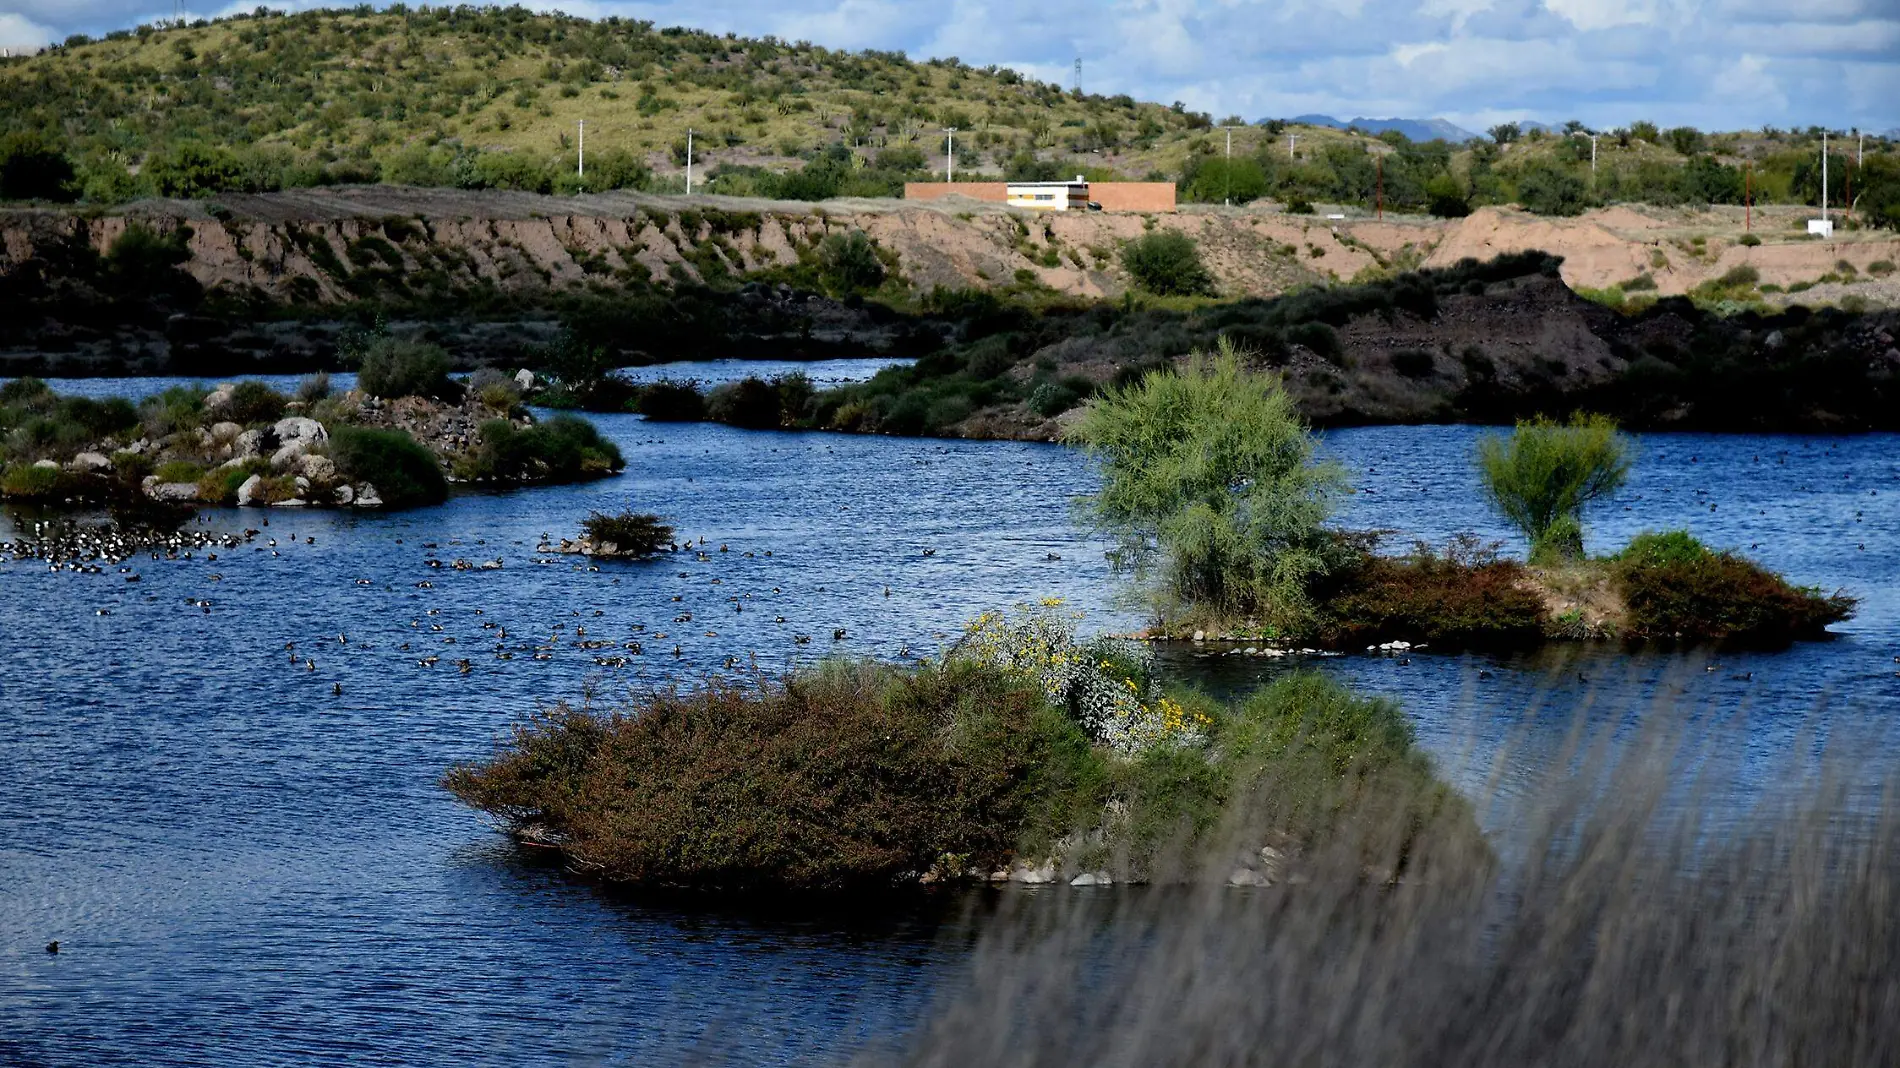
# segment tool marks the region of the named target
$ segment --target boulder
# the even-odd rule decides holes
[[[234,441],[245,431],[240,424],[229,421],[220,421],[215,423],[209,428],[212,437],[216,442],[227,443]]]
[[[198,500],[198,488],[196,484],[183,482],[169,483],[160,482],[153,484],[149,491],[150,496],[159,501],[170,502],[188,502]]]
[[[1229,886],[1258,887],[1264,887],[1272,885],[1272,881],[1266,874],[1244,867],[1236,867],[1230,875],[1227,881]]]
[[[237,505],[242,506],[248,506],[257,503],[254,496],[263,479],[262,475],[253,474],[240,485],[237,492]]]
[[[36,468],[40,468],[59,469],[59,463],[50,459],[43,459],[35,462],[32,466]]]
[[[205,398],[203,404],[204,410],[215,412],[228,406],[233,399],[236,383],[225,382],[217,384]]]
[[[329,482],[334,480],[336,475],[335,465],[328,457],[313,454],[302,456],[300,470],[304,478],[312,482]]]
[[[351,505],[355,499],[356,495],[353,487],[345,483],[337,487],[335,491],[335,503],[339,505]]]
[[[285,444],[272,454],[270,461],[274,468],[283,469],[300,464],[315,443],[308,440],[295,440]]]
[[[1083,872],[1070,881],[1070,885],[1075,887],[1112,885],[1114,881],[1110,873],[1103,871],[1097,872]]]
[[[276,439],[269,429],[253,429],[242,432],[233,442],[234,458],[248,458],[264,455],[274,444]]]
[[[524,368],[517,371],[514,377],[514,382],[521,391],[528,392],[535,388],[536,378],[532,371]]]
[[[113,466],[112,461],[101,453],[88,451],[79,453],[73,457],[68,466],[71,470],[97,472],[111,470]]]
[[[314,443],[327,440],[329,436],[323,425],[313,419],[300,416],[287,416],[273,424],[272,429],[280,442],[287,443],[302,441]]]
[[[358,507],[379,507],[384,504],[373,484],[365,483],[356,490],[354,504]]]

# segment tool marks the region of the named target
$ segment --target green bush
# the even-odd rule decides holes
[[[692,422],[705,417],[705,399],[693,383],[662,379],[640,390],[634,411],[653,421]]]
[[[1210,294],[1213,290],[1213,279],[1202,263],[1197,245],[1191,237],[1174,230],[1157,230],[1125,243],[1121,252],[1122,265],[1136,286],[1155,294],[1188,296]]]
[[[1276,376],[1249,373],[1239,351],[1225,336],[1212,356],[1195,351],[1181,370],[1148,375],[1138,384],[1100,393],[1068,433],[1102,467],[1103,485],[1084,505],[1097,526],[1119,539],[1119,563],[1140,573],[1159,560],[1163,579],[1155,591],[1157,608],[1180,606],[1228,617],[1258,617],[1270,627],[1298,630],[1310,617],[1309,586],[1328,570],[1330,541],[1322,527],[1343,478],[1337,467],[1315,461],[1315,443]]]
[[[1517,201],[1527,210],[1541,215],[1573,216],[1581,213],[1588,205],[1587,191],[1582,178],[1552,163],[1540,162],[1526,167],[1517,179]]]
[[[1752,233],[1746,233],[1740,238],[1738,243],[1744,247],[1759,247],[1762,243],[1761,239],[1756,235]]]
[[[572,482],[607,475],[624,468],[624,460],[616,445],[601,436],[591,421],[573,415],[557,415],[543,422],[523,428],[506,419],[485,420],[478,429],[476,444],[459,463],[459,473],[468,478],[514,481]]]
[[[819,276],[827,292],[835,296],[845,296],[875,290],[884,280],[887,270],[878,256],[875,243],[860,229],[844,234],[830,234],[820,243],[818,251]]]
[[[73,165],[60,149],[35,131],[15,131],[0,137],[0,199],[68,201],[75,199],[79,192]]]
[[[26,463],[17,463],[8,467],[0,481],[0,492],[11,498],[48,500],[67,496],[69,479],[63,471],[55,467],[43,467]]]
[[[1871,262],[1868,267],[1868,273],[1876,277],[1884,277],[1894,274],[1897,268],[1893,261],[1884,259]]]
[[[1038,385],[1031,393],[1027,401],[1029,408],[1038,415],[1047,418],[1052,418],[1073,407],[1082,399],[1075,391],[1064,385],[1052,382],[1045,382]]]
[[[264,383],[252,380],[238,382],[233,388],[230,401],[222,413],[223,417],[240,424],[270,423],[282,418],[288,399]]]
[[[1816,590],[1793,587],[1784,579],[1733,553],[1712,551],[1684,531],[1639,534],[1614,562],[1614,575],[1627,607],[1632,635],[1662,640],[1731,640],[1764,644],[1822,637],[1828,625],[1850,618],[1858,602],[1843,593],[1825,595]]]
[[[441,347],[424,342],[405,341],[387,337],[379,337],[369,343],[362,355],[358,379],[359,388],[377,398],[397,398],[406,396],[449,397],[456,391],[449,378],[450,361],[447,354]]]
[[[221,467],[208,471],[197,480],[199,500],[214,505],[233,506],[237,503],[238,491],[252,475],[270,476],[272,469],[268,459],[253,457],[233,467]]]
[[[202,465],[186,460],[172,460],[158,466],[154,473],[160,482],[169,483],[195,483],[205,474]]]
[[[1541,417],[1519,423],[1511,437],[1489,436],[1479,441],[1477,460],[1487,497],[1494,507],[1529,539],[1532,563],[1580,559],[1583,553],[1582,513],[1586,506],[1623,486],[1630,468],[1627,443],[1610,418],[1579,413],[1566,425]]]
[[[782,412],[778,390],[772,385],[755,377],[750,376],[740,381],[718,386],[706,398],[706,415],[714,421],[748,429],[773,429],[781,426]]]
[[[655,554],[673,542],[674,529],[662,523],[657,515],[635,513],[627,510],[611,516],[597,511],[591,513],[582,523],[583,535],[592,542],[597,553],[631,557],[647,557]]]
[[[328,398],[333,390],[328,372],[318,372],[307,376],[300,381],[297,392],[297,399],[307,405],[311,405]]]
[[[433,453],[404,431],[339,425],[332,428],[330,440],[330,456],[342,478],[354,483],[371,483],[388,507],[404,507],[440,503],[447,498],[447,482]]]

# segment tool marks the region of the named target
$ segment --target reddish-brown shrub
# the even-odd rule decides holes
[[[1441,646],[1508,645],[1536,642],[1543,637],[1545,609],[1540,599],[1524,586],[1525,568],[1470,539],[1459,539],[1440,553],[1421,543],[1405,558],[1367,554],[1334,575],[1331,593],[1324,598],[1323,638],[1330,644],[1346,647],[1393,640],[1428,642]]]
[[[1616,578],[1626,602],[1631,633],[1640,638],[1690,640],[1734,640],[1776,644],[1824,636],[1826,626],[1850,618],[1857,605],[1856,599],[1843,593],[1825,595],[1815,590],[1799,588],[1756,564],[1730,553],[1705,552],[1666,560],[1628,553],[1617,565]]]

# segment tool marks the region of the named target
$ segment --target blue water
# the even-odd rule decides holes
[[[603,891],[517,853],[436,785],[445,766],[489,754],[514,717],[547,700],[609,700],[628,685],[688,680],[754,662],[766,670],[832,652],[890,657],[929,652],[979,610],[1059,594],[1104,630],[1132,627],[1097,543],[1071,522],[1071,496],[1092,484],[1081,459],[1060,447],[741,431],[606,415],[595,420],[627,453],[627,472],[602,483],[455,498],[440,508],[385,515],[214,509],[199,520],[213,530],[269,526],[250,548],[176,561],[134,560],[141,582],[0,562],[0,687],[7,718],[0,753],[0,1063],[667,1063],[696,1048],[748,1064],[832,1062],[867,1040],[903,1031],[962,966],[977,919],[953,903],[880,915],[786,916]],[[1900,702],[1900,438],[1723,437],[1646,435],[1632,486],[1593,522],[1592,547],[1608,547],[1640,529],[1686,525],[1711,543],[1740,547],[1800,582],[1851,589],[1866,601],[1837,641],[1773,653],[1721,655],[1719,671],[1676,655],[1342,658],[1321,661],[1363,688],[1400,699],[1449,773],[1475,789],[1504,752],[1508,778],[1526,780],[1580,718],[1616,723],[1643,714],[1744,721],[1741,742],[1762,778],[1818,724],[1900,753],[1886,721]],[[1327,446],[1358,471],[1342,520],[1437,540],[1463,529],[1505,538],[1474,492],[1468,427],[1336,431]],[[709,554],[598,567],[533,552],[542,535],[572,534],[589,509],[631,507],[662,513]],[[1170,663],[1215,687],[1240,686],[1276,668],[1259,660],[1181,656]],[[504,561],[496,572],[429,568],[428,558]],[[619,649],[575,647],[608,637]]]

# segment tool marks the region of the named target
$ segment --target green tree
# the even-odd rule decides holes
[[[1264,196],[1268,191],[1269,182],[1259,163],[1245,157],[1229,160],[1223,157],[1200,158],[1192,163],[1183,180],[1183,198],[1192,202],[1219,203],[1230,198],[1234,204],[1245,204]]]
[[[876,289],[884,280],[886,268],[878,256],[875,244],[863,231],[854,230],[846,234],[831,234],[820,243],[818,254],[821,277],[826,288],[835,295],[842,296]]]
[[[1126,243],[1121,252],[1122,265],[1137,286],[1155,294],[1184,296],[1210,294],[1214,287],[1213,278],[1202,263],[1196,243],[1187,235],[1171,230],[1158,230]]]
[[[1315,461],[1315,443],[1276,376],[1248,371],[1242,352],[1223,336],[1214,355],[1192,352],[1184,368],[1150,373],[1133,385],[1108,389],[1093,400],[1067,434],[1101,466],[1103,485],[1083,506],[1095,525],[1119,539],[1116,563],[1141,575],[1160,574],[1152,593],[1157,610],[1183,609],[1216,617],[1252,617],[1271,627],[1295,631],[1310,618],[1309,587],[1329,569],[1332,537],[1322,528],[1344,477],[1337,465]]]
[[[188,199],[201,198],[237,188],[241,180],[241,164],[234,154],[222,148],[188,141],[173,146],[149,158],[142,173],[160,196]]]
[[[37,132],[15,132],[0,138],[0,199],[70,201],[78,194],[73,165],[63,152]]]
[[[1587,205],[1587,192],[1582,178],[1552,163],[1541,162],[1526,167],[1517,179],[1517,201],[1527,210],[1542,215],[1573,216],[1581,213]]]
[[[1503,145],[1511,143],[1519,139],[1521,132],[1519,124],[1513,122],[1503,123],[1492,127],[1487,131],[1496,145]]]
[[[1486,495],[1493,506],[1528,538],[1532,563],[1547,563],[1580,558],[1583,554],[1582,514],[1587,505],[1616,491],[1626,482],[1631,465],[1628,442],[1608,417],[1578,413],[1565,425],[1543,417],[1519,423],[1510,438],[1493,435],[1479,441],[1477,460]]]
[[[1449,172],[1441,172],[1425,182],[1424,189],[1429,213],[1440,218],[1461,218],[1469,215],[1471,210],[1469,195],[1457,178]]]

